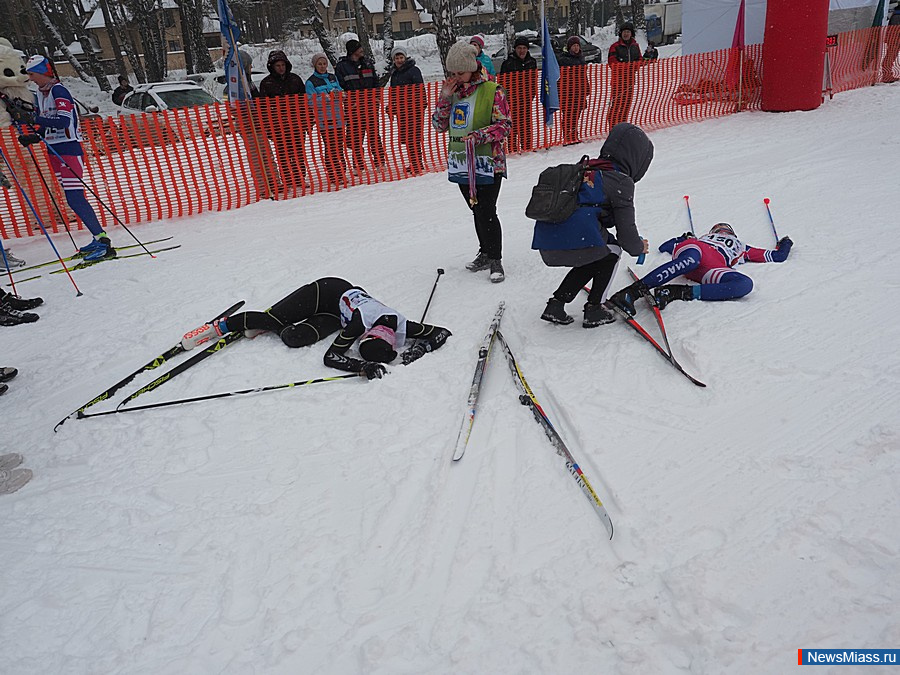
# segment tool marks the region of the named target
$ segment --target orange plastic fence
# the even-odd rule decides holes
[[[358,185],[399,180],[422,173],[446,170],[446,136],[432,128],[429,117],[439,95],[439,82],[378,90],[276,98],[84,121],[85,181],[122,221],[129,224],[237,208],[264,199],[280,200]],[[629,121],[649,130],[760,108],[762,45],[668,59],[633,66],[592,65],[562,69],[560,84],[561,109],[550,128],[544,124],[544,112],[537,98],[539,71],[499,75],[509,99],[514,127],[508,145],[511,154],[604,137],[615,122]],[[834,92],[843,91],[896,77],[900,30],[895,27],[844,33],[830,53]],[[18,178],[44,225],[52,232],[83,225],[66,209],[63,193],[48,166],[45,145],[33,145],[34,159],[16,141],[10,129],[0,132],[0,147],[12,164],[12,172],[0,161],[0,169]],[[40,235],[34,214],[16,187],[0,193],[0,233],[4,238]],[[87,195],[105,229],[116,225],[113,217],[89,191]]]

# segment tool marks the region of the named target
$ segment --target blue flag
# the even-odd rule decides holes
[[[545,17],[543,23],[542,48],[541,87],[540,100],[545,112],[545,124],[549,126],[553,125],[553,114],[560,109],[558,83],[560,76],[560,68],[551,44],[549,26]]]
[[[244,73],[237,48],[237,43],[241,33],[239,26],[235,20],[228,4],[227,0],[218,0],[218,9],[220,25],[220,29],[228,46],[228,51],[224,63],[227,86],[228,97],[230,101],[244,100],[251,98],[247,86]]]

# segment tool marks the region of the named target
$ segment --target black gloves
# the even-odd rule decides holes
[[[419,359],[427,353],[432,351],[441,347],[452,334],[448,329],[440,328],[434,334],[418,343],[404,352],[401,356],[402,364],[408,365]]]
[[[694,234],[691,232],[684,232],[679,238],[683,240],[692,239],[692,238],[696,238]]]
[[[782,262],[786,260],[791,250],[793,243],[789,237],[786,236],[778,241],[776,248],[771,255],[773,262]]]
[[[381,379],[387,371],[384,365],[376,362],[363,362],[360,373],[366,376],[368,380],[377,379]]]
[[[41,142],[41,136],[35,133],[29,133],[27,134],[23,134],[18,137],[18,141],[23,147],[27,147],[33,144]]]
[[[425,343],[418,343],[405,351],[401,354],[401,358],[403,365],[409,365],[423,356],[428,352]]]
[[[34,124],[36,115],[33,104],[18,98],[6,98],[5,103],[8,112],[13,121],[19,124]]]

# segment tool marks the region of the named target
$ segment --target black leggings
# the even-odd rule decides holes
[[[502,233],[501,224],[497,215],[497,202],[501,185],[502,176],[495,176],[493,184],[477,185],[477,202],[474,206],[469,203],[469,184],[459,184],[460,191],[466,199],[466,202],[473,214],[476,232],[479,242],[479,252],[484,254],[490,259],[502,259]]]
[[[276,332],[288,347],[301,347],[308,346],[336,332],[341,329],[339,305],[341,296],[355,286],[346,280],[338,278],[322,278],[299,288],[264,312],[253,311],[240,313],[229,317],[226,324],[229,331],[238,331],[248,329],[260,329]]]
[[[588,302],[592,304],[601,304],[603,296],[609,286],[619,258],[616,254],[610,254],[599,260],[570,270],[553,295],[564,303],[571,302],[588,282],[591,282],[591,290],[588,296]]]

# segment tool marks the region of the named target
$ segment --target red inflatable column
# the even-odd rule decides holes
[[[763,58],[762,110],[775,112],[816,109],[821,104],[829,5],[829,0],[767,0]]]

